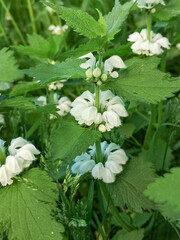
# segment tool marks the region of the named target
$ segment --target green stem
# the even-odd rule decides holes
[[[37,33],[35,22],[34,17],[33,11],[31,3],[31,0],[27,0],[28,9],[30,18],[32,24],[32,28],[34,33]]]
[[[40,125],[41,123],[41,119],[40,119],[36,121],[28,131],[26,135],[27,140],[29,137],[30,139],[30,137],[37,129]]]
[[[144,148],[147,149],[149,145],[149,140],[150,142],[153,127],[155,119],[155,105],[151,104],[150,107],[151,105],[151,116],[149,124],[145,137],[144,144]]]
[[[133,230],[133,226],[132,226],[127,222],[123,219],[119,213],[119,212],[114,204],[112,199],[106,188],[106,185],[104,183],[100,182],[101,189],[106,200],[109,205],[109,207],[114,218],[121,227],[128,231],[129,231]]]
[[[8,15],[10,16],[12,23],[14,26],[16,30],[16,31],[20,38],[23,44],[26,45],[25,39],[24,38],[21,32],[14,19],[10,12],[6,6],[3,0],[0,0],[2,6]]]
[[[103,162],[102,153],[101,147],[101,143],[102,142],[98,141],[95,143],[96,149],[96,162],[99,162],[97,163],[102,162]]]
[[[149,42],[151,39],[151,14],[148,10],[147,17],[147,25],[148,37]]]
[[[8,45],[9,43],[10,45],[10,42],[7,36],[1,23],[0,24],[0,31],[1,31],[4,38]]]
[[[95,88],[95,106],[99,112],[100,109],[100,88],[101,87],[97,86]]]
[[[6,158],[2,150],[1,149],[0,147],[0,165],[6,164],[5,163]]]

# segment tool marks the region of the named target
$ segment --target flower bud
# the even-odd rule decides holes
[[[102,84],[102,82],[100,80],[97,82],[97,86],[101,86]]]
[[[156,9],[154,7],[151,11],[151,13],[155,13],[156,11]]]
[[[101,79],[103,82],[107,80],[107,74],[103,73],[101,76]]]
[[[88,78],[92,78],[93,74],[93,73],[92,69],[88,69],[86,72],[86,77]]]
[[[93,75],[96,79],[97,78],[101,76],[101,72],[100,68],[95,68],[93,71]]]
[[[100,124],[98,128],[99,131],[102,132],[106,132],[107,129],[106,129],[105,125],[101,124]]]

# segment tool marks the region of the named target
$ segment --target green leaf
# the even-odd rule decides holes
[[[62,56],[64,58],[70,57],[75,59],[84,55],[91,52],[96,52],[101,51],[105,42],[105,38],[104,38],[96,37],[98,38],[91,39],[86,43],[81,45],[77,48],[76,49],[65,52]]]
[[[144,209],[149,209],[154,208],[152,202],[148,200],[149,199],[145,197],[143,193],[144,191],[150,183],[154,181],[156,175],[155,174],[154,169],[152,169],[152,167],[151,163],[147,162],[139,157],[139,158],[130,159],[129,162],[124,168],[123,172],[116,177],[116,179],[115,183],[111,184],[107,184],[107,187],[111,196],[113,199],[116,206],[120,206],[121,207],[126,206],[131,210],[141,213],[143,208]]]
[[[52,157],[54,160],[59,159],[63,161],[67,161],[69,162],[75,158],[76,156],[80,155],[87,150],[88,147],[101,138],[101,133],[95,130],[89,129],[84,128],[72,122],[62,124],[58,129],[56,129],[52,140],[51,147],[51,153]]]
[[[0,74],[1,74],[0,78],[0,82],[7,82],[9,83],[13,81],[23,77],[22,73],[18,70],[18,67],[15,59],[13,55],[13,51],[8,51],[8,49],[6,48],[2,48],[4,49],[0,50]]]
[[[120,28],[123,23],[127,17],[133,4],[133,1],[130,1],[126,3],[123,5],[120,4],[119,0],[115,0],[115,4],[111,12],[109,12],[109,14],[104,17],[105,21],[107,25],[107,38],[110,40],[114,38],[114,35],[120,31]]]
[[[164,21],[168,21],[175,17],[179,16],[180,14],[180,1],[178,0],[171,0],[168,4],[164,6],[163,5],[159,5],[156,7],[156,11],[153,15],[152,13],[153,18],[157,19],[155,20]]]
[[[134,124],[128,123],[126,123],[124,124],[118,128],[118,131],[120,135],[121,136],[125,138],[130,138],[132,135],[136,127]]]
[[[114,91],[119,95],[124,95],[128,99],[143,101],[149,103],[156,103],[160,101],[164,100],[169,97],[172,97],[174,93],[180,90],[180,77],[174,80],[170,79],[169,75],[157,69],[160,59],[156,57],[151,57],[142,59],[138,57],[133,58],[126,61],[127,69],[119,72],[119,78],[115,81],[110,82],[105,85],[105,89],[110,89]]]
[[[32,103],[30,98],[25,98],[21,96],[17,96],[19,97],[14,97],[7,99],[3,100],[5,101],[0,102],[0,108],[17,108],[29,110],[36,109],[36,106]]]
[[[16,96],[23,95],[29,92],[41,89],[43,88],[39,83],[35,82],[22,82],[24,83],[19,83],[16,85],[14,87],[10,93],[10,96]]]
[[[50,43],[49,41],[45,39],[41,36],[37,34],[33,33],[33,35],[28,35],[28,40],[29,46],[21,46],[23,45],[17,46],[12,47],[19,52],[23,54],[24,54],[36,57],[43,58],[48,58],[50,51]]]
[[[124,230],[119,230],[116,234],[112,239],[113,240],[143,240],[144,234],[144,230],[142,229],[138,229],[140,230],[136,230],[129,232],[128,232]]]
[[[112,48],[111,48],[104,53],[103,57],[111,57],[113,55],[117,55],[121,57],[123,57],[132,52],[131,48],[130,48],[132,44],[130,43],[129,45],[129,43],[125,45],[121,45],[116,47],[116,46]]]
[[[40,84],[42,85],[46,85],[54,81],[58,80],[76,78],[84,78],[85,76],[85,72],[81,67],[80,69],[80,64],[85,61],[84,60],[74,59],[67,59],[66,61],[59,63],[59,62],[53,65],[52,64],[44,63],[28,69],[23,70],[23,72],[29,76],[30,76],[37,80],[40,80]]]
[[[180,196],[180,190],[179,186],[180,180],[180,168],[172,168],[170,173],[165,174],[163,177],[156,179],[156,181],[155,182],[150,184],[145,192],[145,195],[149,197],[149,199],[150,199],[159,204],[158,206],[162,213],[167,217],[172,219],[173,220],[178,220],[180,227],[180,200],[179,202]]]
[[[61,223],[56,222],[52,215],[52,211],[56,210],[56,202],[58,199],[58,195],[56,186],[47,175],[46,173],[36,168],[37,169],[32,169],[27,172],[20,181],[16,181],[11,185],[1,189],[0,192],[0,222],[1,230],[6,231],[8,236],[8,240],[20,239],[23,240],[31,239],[44,240],[52,240],[63,239],[62,234],[64,229]]]
[[[80,34],[89,38],[95,38],[98,36],[105,36],[106,32],[106,27],[103,23],[102,25],[102,21],[97,21],[91,16],[87,13],[81,10],[77,9],[73,9],[64,7],[60,7],[53,4],[53,3],[42,0],[42,1],[45,5],[50,7],[54,10],[60,15],[62,19],[66,21],[68,26],[72,27],[74,30]]]

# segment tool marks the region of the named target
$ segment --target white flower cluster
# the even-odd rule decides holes
[[[56,81],[49,84],[48,86],[48,90],[50,91],[61,90],[64,85],[63,83],[67,81],[65,80],[59,80],[61,81]]]
[[[93,178],[101,180],[106,183],[113,183],[115,180],[115,176],[121,172],[123,171],[123,169],[122,165],[127,164],[125,163],[129,160],[128,159],[124,150],[120,148],[120,146],[114,143],[109,144],[105,141],[101,143],[101,147],[103,159],[104,163],[101,162],[97,163],[95,162],[96,158],[96,150],[95,145],[90,147],[88,153],[84,153],[81,155],[76,157],[74,160],[75,163],[72,165],[71,170],[74,174],[82,175],[90,171],[93,177]]]
[[[156,7],[154,6],[160,4],[165,5],[164,1],[162,0],[133,0],[133,2],[137,2],[137,6],[140,8],[143,8],[150,9],[154,7]]]
[[[95,95],[91,93],[91,92],[87,90],[80,96],[75,99],[72,103],[72,108],[70,112],[73,115],[80,125],[85,123],[88,127],[89,126],[93,124],[99,125],[99,131],[106,132],[104,131],[109,131],[113,128],[122,125],[122,123],[120,119],[120,117],[125,117],[129,116],[124,106],[124,104],[120,97],[114,95],[110,90],[106,91],[101,91],[100,94],[100,112],[98,112],[98,110],[95,106]]]
[[[65,32],[68,28],[68,27],[69,26],[65,25],[61,27],[61,26],[50,25],[48,29],[50,31],[52,31],[50,32],[54,35],[62,35],[64,31]]]
[[[163,37],[160,33],[156,34],[152,31],[151,30],[150,37],[150,42],[148,39],[148,33],[147,29],[143,29],[140,33],[136,32],[130,35],[129,36],[128,41],[133,42],[135,43],[133,44],[132,44],[131,48],[133,52],[139,55],[142,54],[147,55],[145,56],[159,55],[163,53],[163,49],[162,48],[170,49],[169,44],[170,46],[170,44],[167,38]]]
[[[117,71],[113,71],[114,68],[120,69],[127,68],[126,66],[120,57],[115,55],[106,60],[104,63],[101,63],[102,66],[101,67],[97,66],[99,65],[99,63],[91,52],[79,58],[80,59],[88,58],[88,60],[84,63],[83,63],[79,66],[84,69],[87,69],[86,74],[87,80],[90,79],[95,78],[96,80],[99,79],[99,85],[103,84],[102,83],[101,81],[106,81],[108,77],[117,78],[118,78],[119,75]]]
[[[5,164],[3,164],[0,168],[0,183],[4,186],[9,185],[13,183],[13,178],[17,175],[21,173],[24,169],[29,167],[36,159],[35,155],[41,154],[40,153],[40,151],[36,149],[34,145],[30,143],[26,140],[21,137],[12,140],[10,145],[8,149],[10,154],[10,155],[6,157]],[[5,152],[4,143],[1,139],[0,144],[0,148],[3,153],[5,156]]]
[[[61,116],[65,116],[70,112],[71,106],[71,102],[69,98],[67,97],[63,97],[59,98],[59,95],[55,93],[54,96],[54,101],[58,110],[57,113]],[[48,104],[47,103],[47,98],[45,96],[41,96],[36,99],[44,105]]]

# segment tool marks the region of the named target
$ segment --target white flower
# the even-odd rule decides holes
[[[10,84],[9,83],[1,82],[0,83],[0,91],[4,91],[10,88]]]
[[[64,31],[65,32],[67,30],[68,26],[67,25],[61,26],[63,27],[60,26],[50,25],[48,29],[50,31],[51,31],[52,34],[57,35],[62,35]]]
[[[70,112],[75,118],[78,122],[80,124],[85,124],[89,126],[93,124],[104,124],[103,129],[101,125],[100,130],[101,132],[105,131],[105,127],[108,132],[109,131],[113,128],[119,126],[122,124],[120,118],[121,117],[125,117],[129,116],[120,97],[116,96],[110,91],[108,90],[109,91],[100,92],[100,113],[95,106],[95,95],[88,91],[86,91],[80,96],[76,98],[72,104],[72,108]]]
[[[98,60],[96,63],[96,59],[92,53],[89,53],[79,58],[80,59],[88,58],[88,60],[84,63],[83,63],[79,66],[84,69],[87,69],[86,73],[86,77],[88,78],[92,78],[93,75],[96,79],[97,78],[101,77],[102,81],[106,81],[108,76],[112,77],[113,78],[117,78],[119,75],[117,71],[113,71],[114,68],[121,69],[127,68],[126,66],[120,57],[116,55],[113,56],[108,59],[103,63],[102,64],[102,68],[101,70],[98,66],[99,64]]]
[[[62,99],[61,97],[59,101],[58,99],[57,108],[60,109],[56,112],[61,116],[65,116],[70,112],[71,106],[71,102],[68,97],[62,97]]]
[[[71,102],[69,98],[68,97],[64,97],[60,98],[60,96],[56,93],[55,92],[53,96],[54,100],[53,98],[55,104],[56,104],[57,109],[57,113],[61,116],[65,116],[70,112],[71,106]],[[47,98],[44,96],[41,96],[36,99],[44,105],[47,105]],[[50,117],[50,119],[54,119],[54,115],[51,114]]]
[[[10,154],[12,155],[16,155],[19,149],[23,147],[24,145],[28,144],[28,141],[22,138],[23,137],[19,137],[17,138],[12,140],[10,145],[8,149]]]
[[[74,160],[75,163],[72,165],[71,169],[72,173],[80,175],[82,175],[86,173],[91,171],[95,164],[95,161],[91,159],[91,156],[89,154],[85,153],[84,153],[79,156],[77,156]]]
[[[6,165],[2,165],[0,168],[0,182],[2,185],[3,186],[9,185],[13,183],[12,177],[13,179],[14,175],[8,170],[7,171]]]
[[[61,81],[56,81],[49,84],[48,87],[49,91],[56,90],[61,90],[61,88],[65,85],[63,83],[67,80],[59,80]]]
[[[41,103],[44,107],[47,103],[47,98],[45,96],[41,96],[36,99],[40,102],[41,102]]]
[[[178,49],[179,51],[180,49],[180,44],[179,42],[176,46]]]
[[[88,153],[84,153],[74,159],[74,163],[71,168],[71,171],[75,174],[83,175],[84,173],[91,172],[93,178],[101,180],[106,183],[111,183],[115,181],[115,176],[123,171],[123,169],[122,165],[127,164],[125,163],[129,160],[125,153],[123,149],[122,150],[118,144],[112,143],[109,144],[105,141],[101,143],[101,149],[104,162],[104,163],[100,162],[96,164],[95,162],[96,158],[96,149],[95,145],[89,147]]]
[[[11,155],[6,157],[5,164],[0,167],[0,183],[4,186],[12,184],[13,182],[12,178],[21,173],[25,168],[29,167],[32,162],[33,161],[37,159],[34,155],[40,154],[40,151],[36,149],[34,145],[30,143],[26,140],[21,137],[18,138],[14,139],[13,139],[8,149]]]
[[[165,5],[164,1],[162,0],[133,0],[133,2],[137,2],[137,6],[140,8],[144,8],[149,9],[153,8],[155,5],[160,4]]]
[[[159,55],[163,53],[163,49],[162,48],[170,49],[169,44],[170,46],[170,44],[167,38],[163,37],[160,33],[156,34],[151,31],[151,37],[149,42],[148,38],[148,34],[147,29],[143,29],[140,33],[136,32],[130,35],[129,36],[128,41],[133,42],[135,43],[131,46],[132,51],[137,54],[139,55],[142,54],[146,55],[146,56]]]

